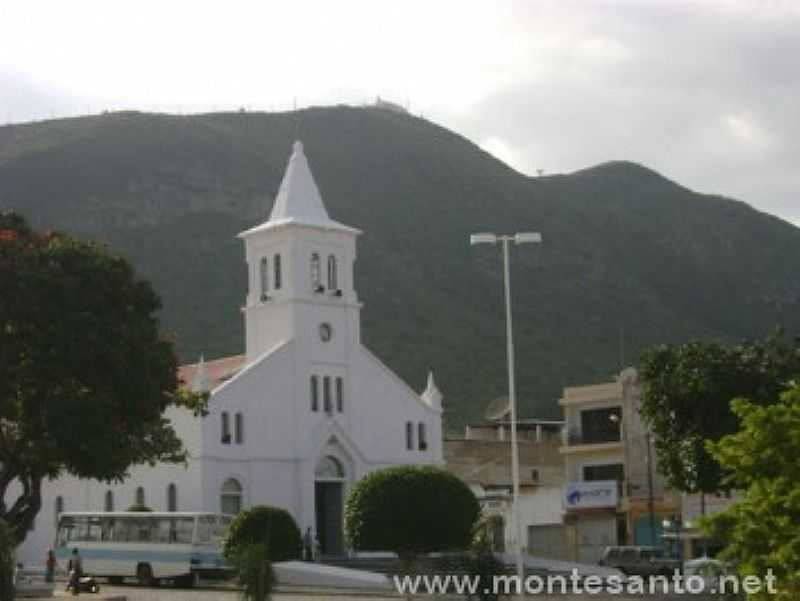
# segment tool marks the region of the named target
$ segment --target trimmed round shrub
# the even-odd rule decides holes
[[[357,482],[347,500],[345,511],[345,529],[349,543],[355,550],[372,551],[392,551],[404,558],[424,553],[466,549],[470,547],[473,527],[480,513],[479,503],[467,485],[455,476],[440,468],[428,466],[399,466],[373,472]]]
[[[265,545],[270,561],[286,561],[300,558],[302,549],[302,543],[299,529],[291,514],[284,509],[262,505],[243,510],[234,517],[227,530],[223,546],[223,554],[230,562],[235,562],[241,550],[251,545]]]

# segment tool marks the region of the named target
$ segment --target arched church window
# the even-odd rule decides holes
[[[425,423],[419,421],[418,428],[418,449],[422,451],[427,450],[427,446],[426,427]]]
[[[324,456],[319,461],[315,469],[315,478],[324,480],[329,479],[343,479],[345,475],[344,469],[340,461],[334,457],[330,456]]]
[[[260,300],[263,302],[268,300],[269,281],[268,278],[268,261],[267,257],[262,257],[260,263]]]
[[[337,412],[342,413],[344,409],[344,398],[343,377],[336,377],[336,400]]]
[[[324,376],[323,381],[323,399],[324,411],[329,414],[332,413],[331,385],[331,378],[328,376]]]
[[[406,424],[406,444],[407,450],[414,450],[414,424],[409,420]]]
[[[282,282],[281,263],[281,254],[275,254],[273,260],[274,264],[273,267],[274,285],[274,289],[277,290],[281,289]]]
[[[310,390],[311,408],[312,412],[317,412],[319,409],[319,381],[318,376],[312,375],[310,379]]]
[[[221,444],[230,444],[231,440],[230,429],[230,421],[228,412],[223,411],[221,414]]]
[[[140,486],[136,488],[135,495],[135,505],[142,507],[146,505],[146,501],[145,492],[144,488]]]
[[[328,263],[327,268],[328,270],[327,275],[328,285],[328,289],[334,291],[338,289],[337,280],[337,266],[336,257],[333,255],[329,255],[327,263]]]
[[[167,512],[176,512],[178,509],[177,486],[174,483],[170,483],[167,488]]]
[[[55,500],[54,506],[55,522],[57,526],[60,514],[64,512],[64,500],[62,496],[57,496]]]
[[[104,505],[104,511],[109,512],[114,512],[114,500],[113,491],[107,490],[105,494]]]
[[[234,420],[234,439],[236,444],[243,444],[243,416],[241,412],[236,412]]]
[[[229,478],[222,483],[220,498],[221,513],[229,515],[233,515],[239,513],[242,508],[242,486],[235,478]]]
[[[312,253],[311,257],[310,268],[312,291],[315,292],[322,292],[323,288],[321,282],[321,270],[320,257],[318,253]]]

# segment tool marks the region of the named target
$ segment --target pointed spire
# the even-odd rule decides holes
[[[423,401],[432,407],[437,408],[441,408],[443,397],[435,382],[432,370],[429,370],[427,385],[425,391],[420,396]]]
[[[305,155],[302,142],[294,141],[292,154],[290,158],[268,220],[260,225],[241,233],[239,237],[246,237],[254,233],[282,225],[295,224],[341,230],[356,234],[361,233],[357,229],[351,228],[333,220],[329,217]]]
[[[200,360],[195,371],[192,383],[192,392],[209,392],[209,380],[203,355],[201,355]]]
[[[286,220],[293,220],[304,223],[324,225],[328,223],[330,219],[324,205],[303,150],[302,142],[295,141],[290,159],[269,218],[270,222]]]

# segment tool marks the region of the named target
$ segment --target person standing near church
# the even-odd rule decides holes
[[[54,582],[55,572],[57,564],[55,555],[53,550],[51,549],[47,551],[47,556],[45,564],[46,569],[45,572],[45,581],[49,583]]]
[[[309,562],[313,561],[313,551],[314,539],[311,527],[308,527],[303,537],[303,557],[304,561]]]

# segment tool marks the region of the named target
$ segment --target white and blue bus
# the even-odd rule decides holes
[[[152,586],[164,578],[184,586],[191,586],[201,579],[227,576],[231,570],[221,555],[222,540],[231,517],[218,514],[191,512],[64,512],[59,517],[55,549],[57,560],[65,567],[74,549],[79,549],[84,573],[108,578],[110,583],[120,583],[123,578],[136,578],[141,585]]]

